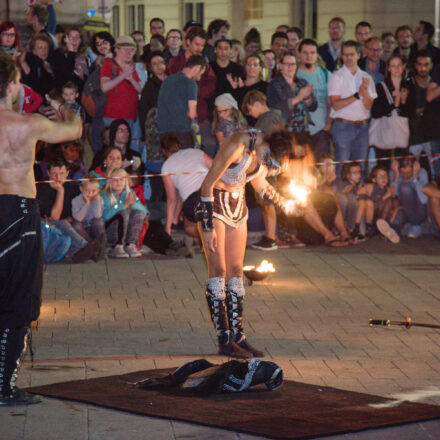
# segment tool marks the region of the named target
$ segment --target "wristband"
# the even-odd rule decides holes
[[[359,93],[357,92],[353,94],[353,97],[355,97],[355,99],[359,100],[360,98]]]
[[[212,202],[214,201],[214,197],[206,196],[200,196],[200,201],[205,202]]]

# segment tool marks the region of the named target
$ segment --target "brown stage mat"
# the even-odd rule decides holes
[[[171,373],[174,369],[149,370],[113,376],[59,383],[26,389],[27,391],[49,397],[71,400],[134,413],[195,423],[279,439],[303,439],[350,432],[440,418],[440,406],[407,402],[402,402],[395,407],[381,408],[374,408],[368,405],[389,402],[386,398],[377,396],[291,381],[285,381],[280,389],[273,391],[255,389],[244,393],[215,395],[208,397],[185,396],[156,391],[138,390],[127,383]]]

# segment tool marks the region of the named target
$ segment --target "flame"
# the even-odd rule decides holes
[[[263,260],[257,268],[254,267],[256,266],[246,266],[242,269],[245,271],[247,271],[254,270],[260,272],[275,272],[275,269],[272,263],[270,263],[266,260]]]
[[[293,197],[298,201],[303,204],[305,204],[307,200],[308,194],[311,192],[304,186],[296,185],[294,181],[292,180],[291,179],[289,186],[289,190]]]

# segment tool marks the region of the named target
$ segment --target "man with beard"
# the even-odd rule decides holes
[[[344,41],[343,37],[345,33],[345,21],[339,17],[335,17],[330,20],[328,27],[328,30],[330,38],[328,42],[318,47],[318,53],[326,64],[326,68],[331,72],[335,70],[337,66],[337,62],[340,54],[342,44]]]
[[[298,49],[300,62],[297,73],[297,77],[306,80],[308,84],[312,84],[314,93],[318,102],[318,108],[313,112],[309,113],[309,129],[312,139],[311,147],[316,159],[321,157],[330,153],[330,139],[331,120],[329,117],[328,92],[327,85],[330,74],[329,71],[317,65],[318,51],[318,46],[315,40],[311,39],[303,39],[299,45]]]
[[[394,50],[393,54],[398,54],[402,56],[406,60],[410,60],[411,50],[411,46],[413,42],[413,33],[411,27],[407,25],[402,25],[397,28],[395,34],[397,45],[396,49]]]

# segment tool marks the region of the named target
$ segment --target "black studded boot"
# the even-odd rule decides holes
[[[254,357],[264,357],[264,353],[261,351],[254,348],[248,343],[243,330],[243,301],[245,292],[242,277],[234,277],[226,282],[225,292],[226,298],[226,304],[229,323],[229,328],[232,334],[232,338],[238,346],[249,352]]]
[[[218,277],[207,279],[206,290],[205,292],[208,306],[211,314],[211,318],[217,333],[218,343],[218,354],[230,357],[245,359],[251,358],[252,356],[249,352],[238,346],[233,340],[228,326],[228,322],[225,304],[225,290],[224,278]]]
[[[30,330],[28,326],[16,329],[6,328],[0,330],[0,406],[16,406],[40,403],[41,399],[25,392],[15,386],[19,368],[25,354],[27,346],[27,340]]]

